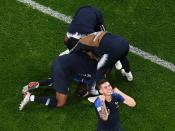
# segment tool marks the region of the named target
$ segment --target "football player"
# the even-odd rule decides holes
[[[78,74],[74,76],[76,77],[72,79],[78,84],[77,89],[77,95],[83,97],[91,96],[95,96],[99,94],[97,89],[96,91],[96,89],[94,83],[93,85],[91,84],[95,82],[94,81],[91,77],[91,75],[89,74]],[[30,82],[25,86],[24,86],[22,90],[22,94],[25,94],[26,92],[30,92],[36,89],[52,88],[53,84],[53,78],[51,77],[49,78],[44,80],[38,81],[34,81]]]
[[[73,48],[80,38],[85,36],[91,33],[99,31],[105,31],[104,23],[102,14],[97,8],[90,6],[82,6],[84,7],[80,7],[76,12],[71,23],[70,24],[68,28],[68,32],[66,33],[65,42],[66,45],[69,50]]]
[[[99,58],[97,66],[96,79],[97,84],[100,80],[105,78],[105,75],[107,71],[111,70],[117,61],[120,60],[121,63],[123,68],[123,75],[126,76],[126,77],[128,81],[132,81],[133,79],[129,64],[127,57],[127,55],[129,51],[129,45],[127,41],[122,37],[117,35],[112,34],[112,33],[100,31],[101,32],[96,32],[89,35],[80,39],[76,46],[69,51],[72,53],[76,53],[80,51],[86,52],[90,52],[89,51]]]
[[[68,54],[71,49],[76,45],[80,38],[81,38],[91,33],[99,31],[105,31],[104,21],[103,16],[100,10],[99,11],[96,7],[88,6],[81,6],[75,13],[73,19],[70,24],[68,28],[68,30],[65,37],[64,42],[66,46],[68,49],[58,55],[60,56],[66,54]],[[95,84],[96,84],[95,82],[91,90],[91,94],[96,95],[98,91],[96,90],[95,89]],[[121,69],[120,62],[119,60],[116,64],[116,68],[119,70]]]
[[[77,81],[81,80],[82,82],[88,80],[88,82],[85,82],[90,86],[92,86],[93,83],[96,70],[97,61],[89,58],[89,56],[83,53],[79,52],[80,53],[73,54],[69,54],[61,56],[60,56],[57,58],[55,60],[52,65],[52,79],[49,79],[45,81],[38,82],[34,82],[30,85],[23,89],[24,97],[24,98],[21,102],[19,109],[20,110],[22,110],[25,106],[27,104],[30,102],[37,102],[42,104],[46,106],[53,107],[60,107],[64,106],[67,100],[67,96],[69,92],[69,84],[72,79],[76,78],[78,77],[75,76],[84,74],[84,75],[80,77],[82,78],[77,80]],[[56,97],[48,97],[46,96],[42,97],[33,95],[29,92],[30,90],[29,86],[35,88],[36,88],[40,85],[50,85],[50,87],[52,83],[56,93],[55,96]],[[84,78],[86,79],[81,79]]]
[[[101,95],[95,100],[94,104],[96,112],[98,118],[97,131],[122,131],[120,123],[119,114],[119,103],[123,103],[130,107],[135,107],[136,105],[136,103],[134,99],[127,95],[122,92],[117,88],[112,89],[112,87],[108,81],[106,80],[101,80],[98,87],[99,91]]]
[[[104,21],[103,16],[101,12],[101,11],[94,7],[90,6],[83,6],[78,9],[75,14],[72,21],[69,26],[68,31],[66,34],[66,36],[64,42],[68,49],[60,54],[60,56],[66,54],[68,54],[71,49],[76,45],[80,38],[81,38],[88,35],[88,34],[99,31],[105,31]],[[124,75],[124,69],[122,69],[122,66],[120,61],[117,61],[115,64],[115,66],[117,70],[121,70],[122,75]]]

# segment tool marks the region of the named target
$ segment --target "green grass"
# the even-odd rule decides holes
[[[63,45],[63,39],[68,26],[65,23],[35,10],[30,7],[15,1],[5,0],[7,1],[0,1],[0,74],[1,77],[0,82],[1,91],[0,92],[0,130],[5,131],[54,131],[90,131],[95,130],[96,122],[96,116],[91,104],[87,101],[80,98],[76,97],[74,92],[75,86],[71,87],[74,91],[70,94],[68,104],[63,109],[46,108],[43,106],[31,102],[22,112],[18,111],[18,106],[21,99],[21,87],[33,80],[39,80],[48,77],[51,73],[50,67],[53,59],[62,51],[66,48]],[[74,0],[74,3],[70,0],[55,1],[36,0],[42,4],[48,6],[67,15],[73,15],[74,11],[80,6],[86,4],[98,6],[104,14],[106,26],[109,31],[120,34],[125,37],[136,46],[144,50],[154,54],[175,64],[174,25],[174,20],[175,4],[173,0],[166,1],[162,0],[158,1],[153,0],[145,1],[132,0],[124,1],[120,0],[114,1],[111,0],[97,1]],[[173,131],[175,128],[174,122],[175,96],[175,74],[168,70],[155,64],[141,58],[133,54],[129,54],[129,58],[134,75],[134,82],[129,83],[115,69],[109,77],[112,84],[119,87],[123,91],[135,98],[137,102],[136,108],[131,109],[123,105],[120,106],[121,123],[125,131]],[[53,94],[45,90],[37,93],[41,95]]]

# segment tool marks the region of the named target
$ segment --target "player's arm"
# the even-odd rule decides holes
[[[100,118],[105,121],[108,120],[108,113],[105,103],[105,96],[101,95],[96,99],[95,103],[95,107],[97,111]]]
[[[59,54],[59,56],[66,55],[64,54],[69,54],[69,49],[68,49],[64,51]]]
[[[131,97],[127,95],[121,91],[117,88],[115,88],[113,89],[114,93],[116,93],[122,96],[124,99],[123,103],[129,106],[130,107],[135,107],[136,105],[136,104],[135,100]]]

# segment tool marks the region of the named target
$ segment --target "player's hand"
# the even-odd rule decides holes
[[[112,90],[116,93],[119,93],[119,89],[116,87]]]
[[[103,95],[101,95],[99,96],[100,100],[104,102],[105,100],[105,96]]]

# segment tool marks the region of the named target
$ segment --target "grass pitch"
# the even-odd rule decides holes
[[[5,131],[66,131],[93,131],[96,127],[96,118],[94,110],[89,102],[75,96],[74,94],[75,85],[71,86],[72,91],[69,97],[69,101],[65,107],[61,109],[48,108],[34,103],[29,103],[21,113],[18,109],[19,102],[21,101],[21,88],[30,81],[43,79],[48,77],[51,73],[50,67],[52,60],[62,51],[66,49],[63,45],[63,39],[68,26],[65,23],[35,10],[28,6],[22,4],[16,1],[4,0],[0,2],[0,46],[0,85],[1,89],[0,94],[0,130]],[[174,26],[175,2],[172,0],[167,1],[163,0],[158,1],[152,0],[145,1],[131,0],[125,1],[119,0],[115,1],[113,0],[95,1],[91,0],[87,1],[83,0],[53,0],[55,1],[35,0],[38,2],[53,9],[68,15],[72,16],[75,11],[79,6],[86,5],[93,5],[101,9],[104,15],[107,30],[121,35],[129,40],[133,45],[158,56],[175,64],[175,37]],[[113,85],[118,87],[123,91],[132,96],[136,99],[137,104],[136,108],[131,109],[123,105],[120,106],[121,123],[124,131],[173,131],[175,128],[174,120],[175,122],[175,94],[175,73],[148,61],[131,53],[130,52],[129,57],[135,80],[129,84],[115,69],[110,76],[110,80]],[[48,94],[47,90],[41,90],[38,94]]]

